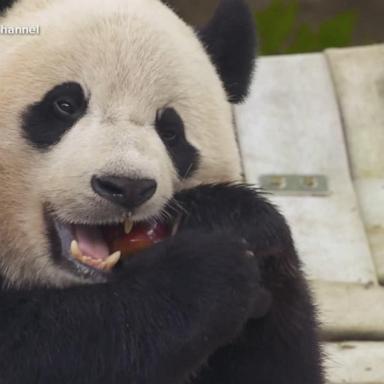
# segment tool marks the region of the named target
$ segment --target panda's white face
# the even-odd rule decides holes
[[[34,11],[24,11],[23,4],[12,9],[7,19],[7,23],[20,25],[41,24],[41,35],[34,37],[9,37],[0,42],[0,188],[0,273],[12,284],[43,284],[61,286],[79,282],[102,281],[116,261],[116,256],[108,258],[113,252],[105,241],[104,227],[123,227],[123,223],[150,221],[164,216],[164,208],[176,191],[202,183],[237,180],[240,174],[239,158],[234,136],[231,109],[221,82],[205,51],[192,30],[158,0],[116,0],[109,2],[99,0],[53,1],[34,0],[28,4]],[[80,260],[78,246],[82,255],[91,260]]]

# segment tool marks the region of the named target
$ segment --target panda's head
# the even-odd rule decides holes
[[[106,257],[112,252],[105,239],[105,232],[135,222],[153,221],[164,216],[164,209],[176,191],[202,183],[238,180],[240,176],[239,156],[235,141],[231,104],[241,101],[246,94],[254,65],[255,45],[252,17],[242,0],[223,0],[211,22],[203,29],[197,32],[185,24],[166,6],[158,0],[18,0],[11,6],[12,1],[6,1],[0,24],[11,26],[40,25],[39,36],[0,36],[0,242],[0,275],[7,284],[64,286],[75,283],[101,281],[106,279],[114,262]],[[73,256],[77,244],[82,254],[93,260],[82,263]]]

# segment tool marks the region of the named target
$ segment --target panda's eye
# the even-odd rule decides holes
[[[176,143],[180,135],[182,135],[184,130],[183,122],[177,112],[172,108],[168,108],[157,112],[156,119],[156,126],[158,133],[160,137],[167,145],[171,145]]]
[[[162,139],[168,142],[172,142],[176,140],[177,138],[177,133],[175,131],[171,130],[166,130],[162,132],[161,131],[160,135]]]
[[[199,164],[199,152],[188,140],[185,130],[185,125],[183,119],[176,109],[171,107],[163,109],[156,114],[156,124],[155,126],[157,133],[163,142],[173,162],[178,174],[182,178],[187,178],[191,176],[197,168]]]
[[[58,117],[71,118],[75,118],[78,114],[80,110],[80,109],[73,100],[71,100],[68,98],[63,98],[56,100],[54,103],[54,110]]]
[[[36,148],[44,150],[58,143],[67,131],[73,127],[86,113],[88,105],[88,100],[82,87],[79,83],[73,82],[67,82],[56,86],[45,94],[42,99],[28,106],[22,114],[23,121],[22,126],[25,138]]]

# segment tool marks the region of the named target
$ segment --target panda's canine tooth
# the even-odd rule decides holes
[[[134,224],[132,219],[128,218],[127,218],[124,223],[124,230],[125,234],[129,234],[132,230]]]
[[[104,270],[110,270],[117,264],[121,257],[121,251],[118,251],[112,254],[106,259],[101,263],[100,262],[100,267]]]
[[[80,250],[78,242],[76,240],[72,240],[70,248],[72,256],[78,260],[81,260],[83,256]]]

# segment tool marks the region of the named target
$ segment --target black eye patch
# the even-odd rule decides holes
[[[2,15],[7,9],[12,7],[14,3],[16,3],[17,0],[0,0],[0,15]]]
[[[199,163],[199,152],[193,145],[189,143],[185,135],[185,130],[184,123],[181,117],[174,108],[167,108],[157,114],[156,121],[156,129],[159,135],[167,149],[170,156],[181,178],[189,178],[197,168]]]
[[[63,136],[84,114],[87,108],[87,101],[81,86],[77,83],[73,82],[67,82],[55,87],[46,94],[42,100],[28,107],[24,112],[22,116],[22,128],[24,136],[33,146],[39,149],[46,149],[53,145],[57,144]]]

